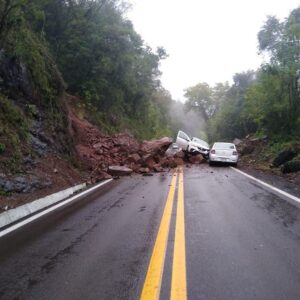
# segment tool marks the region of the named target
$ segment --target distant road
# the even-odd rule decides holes
[[[245,300],[250,299],[300,299],[300,210],[278,194],[227,167],[210,168],[206,164],[184,169],[173,174],[156,174],[151,177],[135,176],[117,181],[106,191],[91,196],[81,203],[54,214],[0,240],[0,299],[169,299]]]

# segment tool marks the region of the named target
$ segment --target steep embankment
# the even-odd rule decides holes
[[[82,177],[79,171],[75,169],[71,162],[75,161],[72,140],[68,130],[68,119],[64,96],[64,83],[54,65],[49,63],[47,68],[48,74],[48,81],[43,83],[51,88],[47,94],[34,78],[30,65],[22,63],[16,57],[12,57],[8,52],[3,49],[0,52],[0,182],[0,197],[1,209],[13,207],[29,200],[33,197],[37,198],[82,181]]]
[[[128,133],[117,134],[110,136],[106,133],[115,133],[129,130],[141,139],[170,135],[168,108],[172,100],[169,94],[161,87],[159,79],[160,73],[159,69],[160,61],[168,56],[161,46],[153,52],[136,32],[124,13],[122,5],[119,1],[73,1],[71,6],[68,1],[0,1],[0,205],[0,209],[6,209],[85,180],[96,181],[122,173],[159,171],[183,163],[182,157],[164,158],[164,152],[171,142],[170,138],[141,143]],[[75,95],[79,95],[81,100],[67,95],[66,90]],[[79,106],[83,109],[85,118],[76,111]],[[93,124],[97,124],[100,128],[96,128]],[[198,163],[203,158],[198,157]]]
[[[300,186],[300,141],[293,141],[284,143],[271,140],[267,137],[259,138],[249,136],[242,140],[237,139],[234,141],[237,145],[240,156],[239,166],[242,168],[250,170],[254,169],[266,173],[282,177],[295,184]]]

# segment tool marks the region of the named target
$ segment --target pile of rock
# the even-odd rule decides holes
[[[167,155],[166,151],[172,144],[172,139],[168,137],[139,143],[130,133],[123,133],[112,136],[104,135],[94,126],[85,120],[79,119],[71,110],[69,115],[71,127],[70,129],[76,144],[76,152],[83,168],[91,172],[91,177],[94,181],[108,178],[115,176],[130,175],[132,172],[146,174],[152,172],[161,172],[167,169],[176,167],[184,164],[184,158],[192,163],[201,163],[204,158],[200,155],[186,157],[184,152],[179,149],[172,154]]]

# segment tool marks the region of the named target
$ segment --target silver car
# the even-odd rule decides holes
[[[233,165],[236,166],[238,162],[238,153],[236,148],[234,144],[230,143],[217,142],[215,143],[214,143],[210,151],[209,156],[209,164],[211,165],[216,162],[228,163]]]

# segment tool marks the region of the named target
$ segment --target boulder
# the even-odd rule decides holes
[[[109,179],[113,177],[109,174],[103,171],[97,171],[91,178],[92,183],[96,183],[106,179]]]
[[[300,171],[300,160],[292,160],[287,162],[282,166],[281,171],[284,173],[291,173]]]
[[[244,145],[239,145],[238,147],[238,151],[241,155],[245,155],[253,153],[253,152],[255,149],[256,148],[252,145],[248,144],[242,144]]]
[[[196,154],[198,155],[190,156],[189,158],[189,162],[191,162],[193,164],[200,164],[204,159],[202,155],[200,154]]]
[[[149,169],[153,169],[154,165],[156,164],[155,160],[151,157],[146,160],[146,165]]]
[[[141,174],[145,174],[150,172],[150,169],[146,167],[147,168],[140,168],[139,171]]]
[[[156,164],[153,166],[153,170],[156,172],[163,172],[164,170],[162,166],[158,164]]]
[[[98,142],[97,143],[93,145],[93,148],[97,150],[102,148],[103,147],[102,143]]]
[[[164,153],[169,146],[171,143],[172,145],[172,139],[168,137],[163,137],[165,138],[157,139],[158,140],[145,141],[141,144],[140,149],[140,151],[146,154],[147,153],[155,153],[162,152]]]
[[[129,155],[127,159],[128,162],[139,163],[141,160],[141,158],[139,154],[135,153],[130,155]]]
[[[288,149],[290,150],[285,150],[281,152],[277,155],[273,161],[273,166],[278,167],[287,162],[291,160],[298,155],[297,154],[295,151]]]
[[[182,150],[181,150],[174,155],[175,158],[179,158],[184,159],[185,155],[185,152]]]
[[[165,152],[165,156],[169,157],[173,157],[178,153],[182,152],[182,149],[180,147],[179,148],[177,144],[173,143],[172,143]]]
[[[177,162],[176,164],[175,158],[168,158],[166,161],[166,167],[175,168],[177,167]]]
[[[107,171],[110,175],[115,176],[125,176],[130,175],[133,171],[133,170],[127,167],[123,166],[109,166]]]
[[[126,150],[130,153],[134,153],[138,151],[139,149],[139,144],[135,138],[130,134],[126,132],[125,133],[121,133],[114,136],[113,138],[115,145],[120,146],[122,146],[123,149],[128,149]]]
[[[140,167],[141,169],[141,164],[138,164],[132,163],[128,165],[129,168],[133,170],[133,172],[138,173],[139,173]]]
[[[144,154],[142,157],[142,161],[145,163],[148,159],[152,157],[153,154],[149,153],[148,154]]]
[[[182,165],[184,165],[184,162],[182,158],[176,157],[174,158],[174,162],[175,162],[177,166]]]

